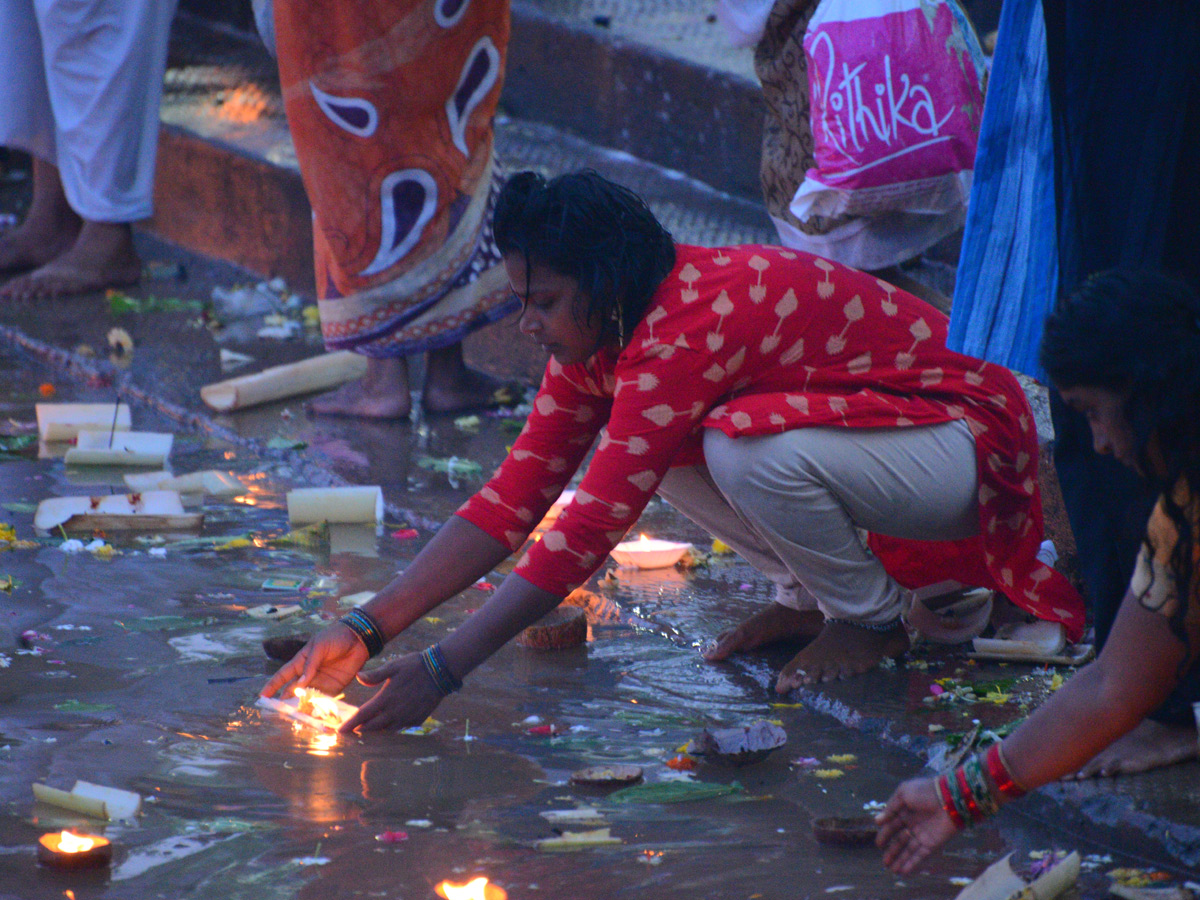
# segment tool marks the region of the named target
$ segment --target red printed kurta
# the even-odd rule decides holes
[[[976,441],[980,536],[957,542],[922,542],[872,535],[871,545],[890,574],[909,588],[948,579],[995,588],[1036,616],[1065,624],[1071,640],[1079,640],[1084,626],[1084,603],[1063,576],[1035,559],[1043,535],[1036,430],[1024,393],[1008,370],[945,349],[947,318],[920,300],[877,278],[801,252],[762,246],[703,248],[679,245],[676,266],[660,286],[620,356],[602,351],[584,364],[565,367],[550,361],[526,426],[496,475],[457,513],[516,551],[568,482],[599,432],[600,442],[572,503],[513,570],[541,589],[564,595],[588,578],[635,522],[669,467],[702,461],[701,428],[717,428],[734,438],[808,427],[914,427],[965,419]]]

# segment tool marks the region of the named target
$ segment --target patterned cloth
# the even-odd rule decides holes
[[[1181,597],[1172,559],[1180,538],[1178,529],[1166,511],[1164,498],[1160,498],[1153,511],[1147,524],[1145,541],[1139,553],[1128,591],[1146,608],[1167,617],[1179,619],[1192,656],[1200,647],[1200,579],[1193,574],[1191,589],[1187,597]],[[1196,504],[1192,501],[1185,482],[1181,480],[1174,492],[1174,500],[1190,517],[1193,541],[1200,535]],[[1200,561],[1200,545],[1193,549],[1193,563]]]
[[[1034,422],[1022,389],[1008,371],[946,350],[946,318],[921,301],[873,277],[808,254],[772,247],[703,248],[678,246],[676,267],[661,285],[620,356],[602,351],[585,364],[564,367],[551,360],[528,422],[496,476],[457,513],[516,551],[572,476],[599,432],[601,441],[571,504],[514,570],[541,589],[564,595],[587,578],[636,520],[668,469],[701,461],[701,428],[717,428],[733,437],[776,433],[801,427],[902,428],[965,419],[976,440],[980,536],[961,542],[923,542],[873,535],[870,544],[892,576],[908,588],[948,579],[997,588],[1020,606],[1042,618],[1064,623],[1072,641],[1082,636],[1083,603],[1064,577],[1036,559],[1043,533],[1037,469],[1038,451]]]
[[[276,0],[275,29],[285,107],[307,192],[314,211],[314,248],[322,330],[329,349],[351,349],[372,357],[400,356],[455,344],[471,331],[516,309],[490,230],[490,214],[499,179],[493,157],[492,121],[501,86],[509,31],[509,0],[375,0],[351,4],[338,0]]]

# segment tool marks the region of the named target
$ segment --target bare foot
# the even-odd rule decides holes
[[[429,352],[426,379],[422,400],[424,410],[429,413],[450,413],[504,405],[503,392],[509,391],[513,403],[520,400],[520,393],[513,391],[510,385],[476,370],[467,367],[463,358],[461,344]]]
[[[411,400],[409,392],[407,360],[401,357],[382,359],[368,359],[367,374],[361,379],[350,382],[335,390],[313,399],[305,405],[306,409],[315,414],[381,419],[400,419],[408,417],[411,409]]]
[[[0,290],[0,299],[27,300],[78,295],[136,283],[140,278],[142,266],[133,245],[131,226],[127,223],[85,222],[76,239],[65,252],[38,268],[5,284]]]
[[[713,645],[702,652],[703,658],[709,661],[721,661],[736,652],[750,650],[775,642],[799,638],[811,638],[820,633],[824,624],[824,615],[817,610],[795,610],[778,603],[772,603],[751,616],[741,624],[718,635]]]
[[[73,225],[51,225],[47,223],[34,221],[28,216],[22,224],[4,233],[0,238],[0,272],[19,273],[42,267],[69,249],[78,235],[80,226],[78,218]]]
[[[22,224],[0,235],[0,272],[15,272],[26,271],[44,266],[68,250],[75,242],[84,223],[67,202],[57,168],[46,162],[35,158],[33,166],[33,196],[31,205]]]
[[[1066,776],[1063,780],[1078,780],[1138,773],[1176,764],[1196,757],[1198,753],[1196,728],[1186,726],[1172,726],[1148,719],[1099,753],[1075,774]]]
[[[909,648],[909,639],[903,625],[899,622],[889,631],[879,632],[842,622],[827,622],[816,638],[784,667],[776,683],[776,692],[783,694],[799,686],[841,679],[866,672],[879,664],[883,659],[901,656]]]

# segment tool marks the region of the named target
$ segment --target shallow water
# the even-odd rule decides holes
[[[113,539],[120,552],[111,561],[46,547],[0,554],[0,570],[18,581],[11,595],[1,594],[0,757],[0,896],[27,898],[231,898],[350,897],[432,898],[435,883],[485,874],[514,897],[649,898],[951,897],[958,890],[949,879],[976,872],[1007,848],[1045,846],[1045,835],[1010,819],[969,834],[919,876],[898,880],[882,869],[876,850],[822,847],[811,836],[815,817],[862,814],[864,804],[886,799],[899,779],[918,770],[916,761],[830,719],[773,701],[753,667],[706,665],[695,647],[771,595],[767,584],[734,560],[686,575],[670,569],[626,579],[592,605],[587,647],[545,654],[509,645],[469,677],[467,690],[441,704],[432,733],[326,739],[253,706],[258,690],[275,666],[260,649],[265,636],[313,630],[338,613],[337,597],[382,586],[424,541],[392,538],[394,523],[380,532],[335,534],[334,547],[310,552],[259,546],[231,551],[166,539],[166,558],[152,557],[144,541]],[[605,791],[569,785],[571,771],[605,761],[643,765],[648,783],[681,777],[664,764],[702,729],[766,718],[781,721],[789,742],[763,762],[736,770],[701,764],[692,779],[738,787],[726,797],[675,804],[614,803]],[[175,470],[229,467],[250,477],[253,490],[231,502],[208,502],[203,537],[267,536],[287,531],[282,499],[290,470],[246,458],[235,449],[184,436],[176,443]],[[137,822],[103,825],[32,803],[30,781],[68,788],[76,778],[137,791],[148,800]],[[49,460],[0,461],[0,483],[6,503],[32,504],[48,495],[119,490],[119,472],[71,471]],[[101,873],[65,873],[36,865],[37,834],[69,825],[103,831],[116,845],[114,865]],[[556,833],[539,812],[594,804],[621,844],[571,853],[540,852],[533,843]],[[451,511],[469,491],[426,476],[407,479],[391,481],[389,496],[435,520]],[[452,628],[488,596],[472,588],[413,626],[388,652],[416,651]],[[36,377],[8,361],[11,397],[0,414],[29,420]],[[642,526],[656,535],[701,541],[703,537],[663,506],[648,510]],[[853,753],[840,779],[822,780],[788,764],[795,759]],[[276,623],[247,618],[246,607],[300,601],[306,616]],[[304,576],[311,588],[296,594],[263,591],[264,578]],[[499,456],[506,431],[470,439],[476,453]],[[32,514],[19,505],[3,515],[28,539]],[[167,427],[135,409],[138,428]],[[352,685],[346,699],[361,704],[370,691]],[[408,834],[396,844],[376,840],[384,831]],[[531,726],[551,724],[558,735],[530,733]]]

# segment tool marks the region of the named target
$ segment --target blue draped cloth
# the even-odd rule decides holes
[[[1045,31],[1041,0],[1006,0],[1002,8],[997,45],[984,109],[947,341],[950,348],[1045,380],[1037,359],[1044,321],[1057,295],[1057,255],[1054,157]]]

